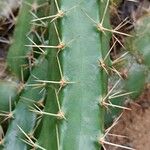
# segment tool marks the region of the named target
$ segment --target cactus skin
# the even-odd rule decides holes
[[[27,55],[31,50],[32,49],[25,46],[25,45],[29,44],[29,40],[27,39],[27,35],[30,33],[32,25],[31,24],[32,17],[30,13],[31,8],[32,7],[25,3],[23,3],[21,8],[19,12],[19,15],[17,20],[16,27],[14,33],[13,43],[10,48],[9,51],[7,58],[8,65],[11,71],[20,79],[21,79],[21,72],[23,68],[23,64],[24,65],[28,64]],[[28,0],[25,2],[30,3],[34,2],[34,0]],[[23,73],[25,77],[27,74],[27,70]]]
[[[34,32],[38,32],[39,29],[38,28],[32,21],[34,18],[32,14],[31,16],[31,12],[35,13],[36,11],[36,16],[39,17],[43,16],[44,13],[45,15],[45,11],[44,9],[43,14],[38,8],[40,5],[45,3],[47,1],[43,0],[27,0],[24,2],[22,2],[22,6],[21,6],[17,20],[11,47],[10,48],[8,53],[7,60],[8,66],[12,73],[16,76],[21,80],[27,80],[29,73],[30,67],[30,62],[29,62],[33,53],[33,48],[31,47],[25,46],[27,45],[34,44],[27,38],[30,37],[36,43],[40,42],[38,41]],[[35,40],[36,38],[37,42]],[[37,4],[37,9],[36,7]]]
[[[149,67],[150,65],[150,50],[149,46],[150,36],[150,14],[147,15],[143,17],[138,20],[136,25],[135,26],[135,32],[133,34],[134,38],[130,38],[127,40],[127,44],[126,44],[130,52],[134,55],[138,62],[143,64]]]
[[[147,67],[141,64],[137,63],[135,58],[130,54],[128,54],[124,59],[120,66],[116,69],[119,69],[120,72],[124,73],[124,79],[122,79],[118,85],[114,90],[113,93],[120,91],[123,91],[120,93],[129,93],[131,94],[115,98],[110,99],[111,103],[118,106],[124,106],[126,100],[134,101],[140,95],[144,89],[146,81],[146,79],[148,76],[148,71]],[[112,123],[115,118],[123,111],[121,110],[123,109],[110,107],[105,115],[105,125],[108,126]],[[119,79],[119,78],[113,75],[109,78],[109,86],[111,86],[115,84]]]
[[[48,56],[49,62],[49,66],[51,69],[51,73],[49,76],[49,81],[63,81],[72,82],[67,84],[62,88],[58,94],[58,98],[61,106],[61,112],[65,114],[66,119],[60,120],[57,118],[49,116],[44,116],[43,119],[41,131],[38,142],[41,146],[48,150],[54,150],[58,149],[65,150],[79,150],[83,149],[90,150],[96,150],[101,147],[98,142],[101,136],[103,136],[104,130],[104,110],[103,106],[98,106],[103,96],[105,96],[107,91],[107,76],[105,72],[99,65],[99,59],[102,59],[108,51],[109,43],[109,36],[105,37],[107,34],[105,36],[97,30],[96,25],[87,17],[86,13],[91,17],[98,23],[99,23],[103,13],[106,6],[106,2],[95,1],[97,0],[91,1],[63,0],[60,5],[61,10],[68,11],[56,24],[59,29],[59,34],[60,32],[62,41],[65,45],[69,42],[71,43],[63,48],[59,53],[60,65],[62,69],[62,77],[60,74],[56,57],[57,57],[57,53],[56,49],[50,49]],[[46,101],[46,105],[44,111],[57,114],[60,111],[57,104],[55,90],[59,91],[57,85],[51,84],[48,89],[48,97]],[[52,34],[53,23],[50,28],[51,33],[50,38],[50,45],[58,45],[58,38],[54,30]],[[51,15],[56,14],[55,1],[51,1],[51,6],[50,11],[52,12]],[[57,132],[57,125],[58,127],[59,143],[58,145]],[[109,22],[105,20],[104,23]],[[71,42],[69,41],[74,40]]]
[[[36,119],[36,114],[31,111],[30,110],[30,106],[32,106],[35,104],[37,105],[44,97],[44,91],[42,92],[40,91],[44,88],[43,87],[37,88],[26,86],[23,92],[20,97],[19,101],[16,106],[12,113],[14,118],[11,121],[8,129],[4,139],[3,144],[2,142],[3,149],[8,150],[15,150],[28,149],[28,144],[27,144],[20,139],[22,139],[26,140],[25,136],[24,135],[18,127],[18,126],[26,133],[32,133],[33,130],[35,125]],[[38,63],[33,70],[27,82],[27,85],[37,83],[35,80],[35,77],[39,78],[37,79],[46,80],[47,78],[47,60],[42,58],[43,59],[40,58]]]
[[[129,70],[128,75],[126,80],[124,80],[125,88],[124,86],[125,91],[129,92],[133,92],[134,93],[130,94],[130,98],[133,99],[137,98],[139,95],[140,97],[140,95],[144,89],[147,76],[148,76],[148,69],[143,65],[136,63],[135,62]]]
[[[143,91],[144,90],[145,84],[149,83],[149,76],[148,72],[150,67],[150,58],[149,60],[150,54],[149,48],[150,34],[150,25],[149,27],[150,16],[148,15],[145,16],[139,19],[135,25],[135,29],[133,33],[132,34],[133,37],[130,37],[126,39],[125,46],[129,52],[128,56],[124,58],[123,66],[122,64],[121,67],[122,69],[119,68],[119,70],[128,70],[126,76],[127,76],[119,85],[124,92],[135,92],[128,96],[112,99],[111,102],[116,105],[124,105],[125,100],[128,98],[130,98],[130,100],[136,100],[136,98],[138,98]],[[121,111],[122,110],[115,108],[116,109],[111,109],[111,107],[109,112],[105,115],[105,124],[106,126],[110,125],[112,121],[116,118]]]
[[[4,113],[8,114],[11,110],[9,110],[14,108],[18,97],[21,91],[21,85],[16,81],[12,81],[2,80],[4,81],[0,81],[0,122],[2,123],[5,119],[6,116],[4,116]]]
[[[130,99],[135,100],[141,94],[144,89],[146,83],[149,82],[148,77],[148,73],[150,66],[150,58],[149,60],[150,54],[149,48],[150,34],[150,25],[149,23],[150,19],[150,15],[148,14],[142,17],[136,22],[134,32],[130,33],[132,34],[132,37],[128,37],[125,42],[125,46],[128,52],[129,52],[128,56],[124,58],[124,60],[123,65],[119,68],[119,72],[121,70],[128,70],[126,74],[127,77],[122,81],[120,85],[121,89],[125,92],[135,92],[128,96]],[[127,96],[115,99],[114,99],[110,102],[114,102],[116,105],[123,105],[125,100],[128,97],[125,97]],[[109,115],[105,115],[108,117],[104,117],[107,119],[110,120],[111,123],[112,119],[108,119],[109,118],[114,114],[115,118],[118,114],[118,110],[116,109],[112,109]],[[106,121],[106,125],[107,123],[109,121]],[[122,69],[120,69],[120,68],[124,68]]]
[[[14,106],[15,102],[16,99],[18,94],[19,94],[19,83],[18,83],[14,81],[7,81],[3,80],[5,81],[0,81],[0,111],[7,111],[5,112],[9,111],[9,105],[10,103],[12,107]]]

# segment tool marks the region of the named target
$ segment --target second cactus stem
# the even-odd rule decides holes
[[[107,74],[104,68],[108,62],[108,58],[105,57],[109,50],[109,45],[110,35],[102,29],[109,27],[108,26],[108,16],[106,17],[107,13],[108,1],[94,0],[90,1],[72,0],[64,0],[59,3],[55,0],[52,0],[50,10],[53,17],[51,21],[50,26],[50,37],[49,41],[50,47],[48,55],[49,65],[51,69],[49,76],[49,81],[45,81],[48,85],[48,95],[45,107],[46,116],[44,116],[42,121],[41,132],[39,136],[38,143],[44,148],[48,150],[88,150],[97,150],[103,145],[104,125],[104,112],[103,99],[107,94]]]

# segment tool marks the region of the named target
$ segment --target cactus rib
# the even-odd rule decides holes
[[[7,58],[8,65],[11,71],[12,71],[20,80],[22,76],[21,72],[23,71],[23,73],[25,77],[27,73],[27,69],[25,72],[23,69],[23,65],[24,65],[28,64],[27,55],[29,55],[29,51],[31,51],[31,48],[27,48],[25,45],[29,43],[29,40],[27,38],[28,34],[32,31],[31,30],[32,25],[30,24],[32,17],[30,13],[31,7],[28,3],[27,5],[28,1],[30,3],[34,2],[34,0],[31,1],[29,0],[25,2],[27,3],[22,2],[24,3],[23,4],[21,8],[20,8],[18,20],[17,18],[16,23],[16,27],[14,33],[14,38],[12,42],[13,42],[9,50],[9,52]],[[17,61],[17,66],[16,64]]]
[[[28,145],[26,142],[25,144],[26,138],[23,132],[21,131],[23,131],[28,134],[34,134],[32,133],[35,126],[36,121],[36,117],[37,115],[33,112],[31,110],[34,105],[38,105],[38,102],[39,104],[41,100],[44,100],[45,93],[43,89],[43,86],[39,87],[34,86],[34,84],[37,84],[36,79],[37,78],[42,80],[46,80],[47,78],[47,60],[42,58],[40,58],[38,63],[33,70],[27,82],[24,90],[20,97],[19,101],[16,106],[14,110],[12,111],[13,117],[13,118],[10,123],[8,130],[5,136],[4,141],[2,144],[5,150],[10,150],[14,149],[17,150],[24,149],[28,149]]]
[[[51,24],[51,28],[53,28],[53,32],[56,32],[55,29],[59,28],[58,32],[61,36],[61,41],[60,41],[57,33],[53,33],[53,39],[50,39],[50,45],[58,45],[62,43],[63,46],[61,50],[51,49],[48,55],[49,62],[49,66],[52,67],[51,73],[49,81],[57,81],[54,83],[60,83],[60,87],[54,84],[50,84],[48,90],[48,97],[46,102],[45,111],[51,112],[59,115],[59,117],[55,117],[45,116],[43,119],[43,124],[38,143],[47,149],[52,149],[79,150],[83,149],[90,150],[94,150],[99,149],[100,139],[103,135],[104,131],[104,108],[101,104],[101,101],[106,94],[107,90],[107,75],[104,69],[101,68],[99,62],[107,54],[109,45],[109,36],[99,32],[95,24],[91,21],[90,17],[94,19],[98,24],[101,20],[106,6],[106,2],[96,1],[97,0],[91,1],[63,0],[58,8],[57,0],[51,2],[51,9],[52,15],[62,11],[64,15],[60,19],[54,20],[56,24],[56,28],[54,29],[53,24]],[[103,17],[105,25],[107,21]]]
[[[22,5],[21,5],[18,17],[15,21],[16,21],[16,25],[13,38],[11,47],[10,48],[8,53],[7,60],[8,66],[12,73],[21,80],[27,80],[27,79],[29,75],[29,71],[31,71],[32,63],[33,60],[31,59],[34,59],[34,51],[39,48],[33,49],[33,47],[28,45],[32,44],[41,43],[41,42],[38,35],[39,29],[42,25],[39,24],[42,22],[38,22],[36,23],[32,22],[33,18],[35,17],[37,18],[42,16],[45,15],[45,9],[42,13],[41,10],[39,8],[45,6],[43,5],[47,2],[43,0],[25,0],[27,1],[22,1]],[[45,23],[43,26],[46,27]]]

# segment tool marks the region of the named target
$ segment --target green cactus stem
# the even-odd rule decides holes
[[[138,62],[144,64],[149,67],[150,65],[150,58],[149,60],[150,54],[149,42],[150,40],[150,14],[146,14],[148,15],[144,16],[138,20],[136,24],[135,25],[135,31],[133,33],[133,37],[135,38],[130,38],[127,40],[127,44],[126,44],[129,51],[134,55]]]
[[[112,123],[115,118],[119,115],[126,106],[125,105],[126,101],[130,101],[129,102],[133,101],[143,92],[145,85],[147,81],[148,73],[148,67],[144,66],[146,65],[140,64],[138,63],[135,58],[132,54],[129,54],[124,57],[122,62],[119,63],[119,66],[115,66],[122,76],[123,78],[111,94],[112,95],[120,91],[120,93],[115,95],[111,98],[108,100],[112,103],[110,104],[117,106],[113,108],[110,107],[105,115],[105,125],[108,126]],[[117,76],[112,75],[109,79],[109,86],[113,86],[112,85],[119,80]],[[119,106],[121,106],[120,108],[116,108]]]
[[[32,22],[33,19],[36,18],[43,16],[44,13],[45,15],[45,9],[42,14],[41,11],[42,10],[37,10],[43,6],[40,4],[44,4],[47,2],[44,0],[25,0],[27,1],[22,1],[22,4],[19,13],[18,17],[16,20],[16,24],[13,38],[11,47],[10,47],[7,58],[7,61],[9,68],[13,74],[19,78],[21,80],[26,80],[29,74],[29,71],[31,71],[32,64],[34,52],[32,45],[32,44],[37,43],[35,40],[36,38],[39,43],[39,39],[36,36],[38,32],[39,29],[36,28],[43,25],[39,23]],[[34,43],[32,42],[33,40],[34,42]]]
[[[79,150],[83,149],[90,150],[98,150],[101,146],[101,138],[104,133],[104,107],[102,104],[102,100],[107,92],[107,75],[105,71],[101,66],[101,64],[109,49],[109,42],[110,38],[109,34],[100,32],[97,26],[100,21],[107,29],[108,25],[108,17],[106,17],[106,1],[101,2],[96,0],[91,1],[69,0],[65,0],[61,1],[59,7],[56,0],[52,0],[50,10],[52,15],[58,14],[57,22],[55,17],[51,20],[49,45],[57,45],[56,48],[49,49],[48,57],[51,73],[49,74],[48,95],[46,102],[44,111],[49,113],[49,115],[43,117],[41,131],[38,142],[41,146],[48,150],[55,150],[59,149],[64,150]],[[109,61],[106,59],[105,65]]]
[[[20,92],[20,87],[19,83],[18,83],[14,81],[0,81],[0,111],[9,111],[9,106],[10,104],[13,108],[17,97],[17,96]]]
[[[47,78],[47,60],[42,58],[38,59],[39,62],[37,63],[30,76],[25,86],[24,90],[20,96],[19,101],[16,106],[14,110],[11,112],[12,116],[10,124],[6,134],[2,143],[1,144],[2,148],[6,150],[19,150],[24,149],[24,150],[29,148],[29,145],[25,142],[27,139],[27,138],[24,133],[24,132],[31,135],[32,136],[36,121],[36,119],[37,115],[33,112],[31,107],[34,107],[35,105],[39,106],[38,105],[42,104],[43,101],[45,96],[45,91],[43,86],[41,85],[36,85],[37,83],[38,82],[34,80],[46,80]]]
[[[128,93],[133,92],[133,93],[127,96],[126,96],[115,98],[111,100],[112,104],[117,105],[124,106],[124,104],[127,99],[131,101],[133,101],[137,99],[140,95],[144,89],[145,85],[150,82],[149,78],[150,58],[149,60],[150,54],[149,48],[150,34],[150,23],[149,25],[150,15],[148,14],[142,17],[136,22],[134,31],[132,33],[132,37],[128,37],[126,40],[125,45],[126,48],[129,53],[124,59],[123,64],[120,65],[117,69],[123,74],[124,78],[124,80],[118,85],[118,89],[120,89],[125,92],[123,93]],[[121,111],[121,109],[116,109],[118,108],[112,109],[110,108],[106,114],[105,119],[105,125],[107,126],[111,124],[114,119],[118,116]],[[112,76],[111,79],[110,77],[111,83],[114,79],[116,81],[115,77]]]

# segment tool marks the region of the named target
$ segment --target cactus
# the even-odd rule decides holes
[[[124,93],[129,93],[129,95],[126,95],[121,97],[113,98],[110,102],[114,105],[118,105],[123,106],[125,102],[125,100],[129,99],[133,101],[137,99],[143,91],[145,86],[145,84],[149,83],[149,65],[150,67],[149,58],[149,49],[148,51],[149,45],[149,18],[150,20],[149,15],[147,15],[139,19],[135,25],[135,29],[132,33],[132,37],[129,37],[126,39],[125,46],[127,48],[128,54],[126,57],[124,57],[123,63],[119,64],[119,66],[113,66],[115,67],[122,73],[120,74],[124,74],[124,80],[122,80],[116,89],[116,90],[120,89]],[[116,118],[121,111],[121,109],[116,109],[118,108],[112,109],[110,108],[107,113],[105,117],[105,122],[107,126]],[[110,84],[112,84],[118,80],[119,79],[113,76],[110,78]]]
[[[10,150],[14,149],[18,150],[22,149],[26,149],[28,148],[28,144],[25,143],[25,137],[24,132],[27,132],[25,133],[30,133],[30,136],[32,136],[36,121],[36,114],[31,111],[32,107],[35,105],[39,105],[43,103],[45,95],[45,91],[43,86],[35,87],[31,86],[37,83],[35,80],[39,79],[42,80],[46,80],[47,78],[47,73],[46,75],[47,69],[47,60],[42,58],[40,58],[38,63],[33,70],[27,82],[23,91],[15,108],[11,113],[10,117],[11,121],[9,125],[9,127],[1,145],[2,145],[5,150]],[[23,132],[22,132],[22,130],[25,131]]]
[[[107,91],[107,75],[104,69],[99,65],[108,52],[109,48],[110,33],[105,33],[99,32],[98,24],[101,20],[102,25],[108,26],[108,19],[105,15],[108,2],[94,1],[87,2],[85,1],[69,0],[71,1],[65,0],[59,3],[53,0],[51,3],[51,15],[57,16],[51,20],[50,31],[49,45],[57,45],[53,48],[50,48],[48,55],[49,65],[51,72],[49,75],[49,81],[45,81],[48,85],[48,95],[45,106],[44,112],[48,113],[43,117],[40,134],[37,143],[46,149],[56,149],[75,150],[79,149],[94,150],[101,148],[101,139],[104,133],[104,107],[101,102]],[[107,59],[105,63],[109,62]]]
[[[135,26],[135,32],[133,34],[135,38],[129,38],[127,41],[127,46],[130,52],[132,53],[139,63],[145,64],[146,66],[150,66],[150,58],[149,60],[150,53],[149,49],[150,33],[150,26],[149,22],[150,18],[150,14],[146,14],[148,15],[144,16],[138,20],[136,25]]]
[[[20,91],[19,92],[19,87],[20,87],[19,83],[13,81],[9,81],[5,80],[7,81],[0,81],[0,111],[9,111],[9,107],[10,103],[12,107],[14,106],[16,98]]]
[[[123,61],[118,64],[111,62],[109,55],[110,51],[109,46],[112,31],[112,33],[127,35],[111,28],[109,22],[109,16],[108,9],[109,1],[95,0],[89,2],[77,0],[65,0],[61,1],[53,0],[49,1],[50,5],[50,15],[44,16],[42,10],[37,12],[36,5],[29,6],[28,3],[36,2],[43,6],[44,0],[29,0],[24,3],[20,11],[14,35],[15,42],[12,45],[9,52],[7,61],[12,73],[16,75],[20,80],[22,76],[21,71],[23,65],[28,64],[26,57],[35,50],[37,53],[32,55],[36,60],[33,67],[29,70],[23,70],[23,74],[26,80],[22,91],[16,99],[14,94],[14,102],[17,104],[13,106],[13,110],[8,114],[9,124],[8,128],[0,144],[0,149],[11,150],[30,149],[53,150],[78,150],[82,149],[91,150],[103,149],[104,144],[109,144],[105,138],[107,133],[104,129],[105,121],[108,122],[105,118],[106,111],[105,107],[122,105],[126,97],[135,98],[140,94],[144,87],[147,75],[147,68],[149,61],[143,56],[145,64],[139,64],[133,52],[125,57]],[[30,34],[30,37],[26,38],[26,34],[34,30],[37,36]],[[112,71],[117,72],[118,69],[118,75],[124,79],[118,79]],[[112,113],[116,115],[118,108],[112,108]],[[124,93],[119,96],[117,85]],[[18,45],[18,40],[20,36],[24,38]],[[108,90],[108,83],[112,84],[112,89]],[[35,14],[31,13],[31,8],[34,8]],[[132,84],[137,80],[142,78],[138,83]],[[46,29],[44,27],[48,28],[48,33],[44,34]],[[23,22],[29,26],[21,26]],[[46,48],[45,52],[40,48]],[[107,119],[112,116],[107,115]],[[37,28],[38,25],[42,28]],[[9,109],[7,104],[6,109]],[[110,92],[114,88],[114,91]],[[47,22],[49,22],[48,27]]]
[[[30,1],[22,2],[22,6],[20,10],[18,19],[16,27],[14,34],[14,42],[10,48],[7,59],[8,65],[10,67],[11,73],[18,77],[20,81],[22,78],[25,82],[28,77],[26,84],[21,83],[23,89],[16,99],[17,90],[15,94],[16,89],[12,88],[13,103],[16,102],[16,106],[12,105],[11,112],[8,112],[7,116],[8,117],[4,120],[9,119],[9,125],[8,129],[4,138],[0,143],[1,149],[28,149],[28,144],[24,142],[25,136],[23,130],[32,134],[37,122],[36,117],[38,116],[32,112],[32,106],[37,105],[42,105],[43,101],[44,101],[45,91],[44,85],[37,85],[35,80],[39,79],[43,80],[47,80],[47,61],[44,57],[46,52],[42,49],[38,47],[33,47],[29,46],[30,48],[25,47],[25,43],[26,44],[30,45],[30,43],[36,44],[38,43],[42,44],[45,37],[44,31],[46,23],[42,22],[42,21],[34,23],[31,19],[44,16],[47,11],[48,3],[44,0],[34,0]],[[21,75],[22,67],[27,61],[27,56],[29,53],[34,55],[28,57],[34,57],[30,58],[36,60],[33,65],[31,60],[31,65],[30,63],[25,67],[29,68],[28,71],[26,69]],[[2,101],[2,103],[8,103],[5,107],[8,109],[9,107],[8,98],[6,102]],[[28,36],[27,34],[32,31],[32,33]],[[43,12],[42,10],[44,5],[45,9]],[[40,87],[31,87],[35,85]],[[22,77],[23,74],[24,80]],[[41,25],[40,23],[44,23]],[[40,58],[39,53],[41,55]],[[33,11],[32,13],[31,8]],[[4,85],[7,86],[7,84]],[[29,70],[30,69],[30,73]]]
[[[137,63],[135,58],[130,54],[129,54],[124,57],[124,59],[119,64],[119,66],[115,66],[122,76],[123,77],[118,84],[114,89],[110,95],[110,96],[108,99],[111,103],[114,107],[109,107],[109,108],[107,112],[105,115],[105,125],[108,126],[112,123],[115,118],[122,112],[122,109],[128,109],[125,105],[126,101],[133,101],[141,94],[144,89],[146,81],[146,79],[148,76],[148,68],[142,64]],[[116,76],[112,75],[109,79],[109,86],[111,87],[119,80],[118,76]],[[114,108],[115,106],[117,107],[115,108]]]
[[[0,81],[0,120],[1,124],[5,122],[9,117],[9,112],[14,108],[19,95],[21,91],[21,84],[17,81],[12,81],[11,79],[9,80],[4,80]]]
[[[33,18],[35,17],[33,13],[37,12],[36,17],[40,17],[38,15],[40,14],[41,16],[41,10],[39,14],[38,13],[38,7],[46,1],[43,0],[27,0],[24,2],[23,0],[22,5],[21,9],[20,7],[19,15],[16,21],[16,27],[15,29],[11,47],[10,46],[9,52],[7,58],[7,60],[9,68],[13,74],[21,80],[27,79],[29,74],[29,70],[31,70],[31,65],[33,57],[33,48],[26,45],[30,45],[35,37],[35,30],[37,30],[37,26],[32,23]]]
[[[12,43],[10,50],[9,48],[8,59],[7,61],[10,69],[20,80],[22,75],[22,73],[20,72],[24,71],[22,66],[28,64],[27,57],[26,59],[27,53],[28,55],[30,50],[31,52],[31,47],[30,49],[24,46],[29,43],[29,39],[28,41],[27,37],[31,30],[31,24],[30,24],[32,17],[30,14],[31,6],[25,3],[23,3],[23,5],[20,10],[19,15],[16,26],[14,34],[13,45]],[[23,74],[26,76],[26,75],[25,71]],[[26,1],[30,3],[30,0]],[[18,65],[16,65],[16,60],[17,62]],[[35,0],[32,0],[31,3],[34,1]]]

